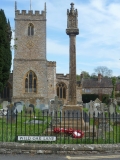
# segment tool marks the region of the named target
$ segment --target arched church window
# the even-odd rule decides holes
[[[33,36],[34,34],[34,27],[32,23],[31,22],[28,26],[28,36]]]
[[[66,88],[67,88],[65,84],[62,82],[60,83],[58,83],[56,87],[57,92],[57,96],[62,99],[66,99]]]
[[[36,92],[36,87],[37,89],[36,82],[37,78],[34,72],[33,71],[29,71],[26,75],[25,80],[25,92],[29,92],[27,93],[32,92]]]

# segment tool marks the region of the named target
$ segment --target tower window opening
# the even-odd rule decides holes
[[[28,26],[28,36],[33,36],[34,34],[34,27],[32,23],[31,22]]]

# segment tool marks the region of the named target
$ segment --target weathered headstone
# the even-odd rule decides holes
[[[15,109],[15,107],[12,103],[11,105],[8,105],[7,108],[8,108],[7,113],[7,123],[14,123],[16,119],[16,115],[17,113]]]
[[[104,119],[101,119],[103,120],[99,122],[98,127],[100,129],[107,132],[112,131],[113,131],[113,129],[111,125]]]
[[[30,104],[31,104],[35,105],[36,103],[36,99],[34,98],[30,98],[29,100]]]
[[[29,107],[30,103],[29,99],[28,101],[27,99],[25,102],[25,107]]]
[[[38,98],[36,101],[36,108],[39,109],[40,109],[40,100]]]
[[[7,110],[8,101],[3,101],[2,106],[3,109],[6,110]]]
[[[83,111],[83,119],[86,124],[87,121],[87,124],[90,120],[89,117],[87,113]]]
[[[108,112],[109,110],[110,114],[116,113],[116,111],[117,103],[115,99],[110,98],[109,101],[108,108]]]
[[[114,114],[113,113],[115,114],[115,108],[114,104],[111,103],[109,106],[109,110],[110,114]]]
[[[93,107],[93,101],[90,101],[89,104],[90,106],[88,112],[89,113],[91,118],[93,117],[94,110]]]
[[[55,98],[56,99],[51,99],[50,101],[49,112],[50,116],[52,113],[52,117],[55,117],[60,110],[61,113],[63,106],[63,101],[58,99],[57,95]]]
[[[25,108],[25,114],[26,116],[29,115],[27,116],[32,116],[33,112],[33,108],[29,107]]]
[[[35,111],[35,106],[32,104],[30,104],[29,107],[33,108],[33,111]]]
[[[15,108],[19,114],[22,110],[23,112],[23,107],[22,102],[15,102],[14,104]]]
[[[86,109],[89,109],[90,105],[89,107],[89,103],[86,103],[85,106]]]
[[[40,104],[40,110],[44,110],[45,108],[45,104]]]

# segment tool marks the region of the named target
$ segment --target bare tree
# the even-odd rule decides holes
[[[106,66],[98,66],[98,67],[94,69],[96,75],[100,73],[103,77],[111,77],[112,75],[112,70],[107,68]]]

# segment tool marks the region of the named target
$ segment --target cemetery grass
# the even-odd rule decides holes
[[[17,136],[43,136],[45,131],[48,127],[51,120],[52,119],[48,116],[44,116],[43,117],[42,112],[38,112],[37,109],[33,114],[27,115],[25,117],[25,112],[17,113],[17,116],[15,121],[11,123],[7,122],[6,117],[0,118],[0,129],[1,127],[0,134],[0,141],[5,142],[13,142],[17,141]],[[35,120],[38,120],[42,122],[42,123],[35,124]],[[33,121],[33,123],[30,122]]]
[[[37,110],[34,110],[36,111],[32,114],[28,115],[25,116],[25,112],[18,113],[15,122],[11,123],[9,123],[6,121],[6,117],[0,118],[0,129],[1,127],[0,134],[0,141],[3,142],[16,142],[17,140],[17,136],[42,136],[47,135],[47,132],[45,132],[49,127],[49,125],[51,121],[51,117],[49,116],[43,116],[42,113]],[[107,144],[120,143],[120,126],[113,123],[113,121],[111,121],[110,124],[113,128],[113,131],[111,132],[104,131],[102,135],[98,137],[98,135],[95,137],[88,137],[84,136],[84,137],[80,139],[76,138],[72,138],[71,134],[70,136],[63,134],[56,134],[56,141],[54,142],[35,142],[37,143],[41,143],[66,144]],[[39,120],[44,122],[41,124],[35,124],[35,120]],[[90,118],[90,125],[95,125],[93,119],[94,118]],[[33,120],[33,123],[30,122]],[[34,142],[29,142],[32,143],[36,143]],[[96,128],[98,129],[97,125]]]

